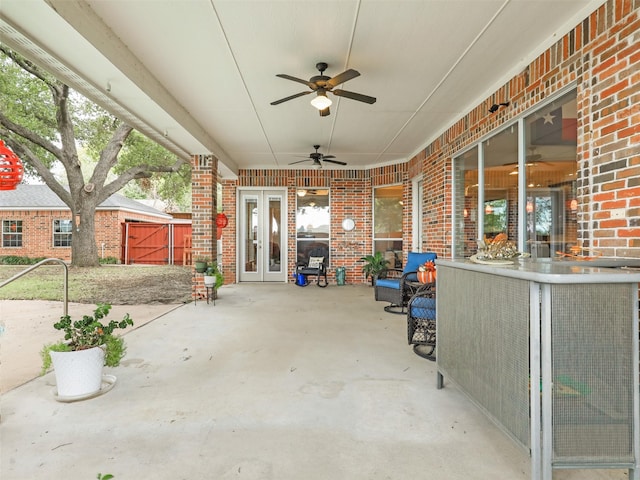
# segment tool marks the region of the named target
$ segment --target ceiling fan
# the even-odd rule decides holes
[[[311,100],[311,104],[319,110],[321,116],[328,116],[330,112],[329,108],[332,102],[328,97],[326,93],[330,92],[337,96],[347,98],[365,103],[372,104],[376,102],[376,98],[370,96],[339,89],[333,89],[337,86],[361,75],[358,71],[351,69],[345,71],[334,77],[324,76],[324,71],[329,67],[327,63],[321,62],[316,64],[316,68],[320,71],[320,75],[312,76],[308,81],[285,74],[278,74],[275,76],[301,83],[306,85],[312,90],[302,92],[271,102],[271,105],[275,105],[315,92],[316,96]]]
[[[347,163],[341,161],[335,160],[335,156],[331,155],[324,155],[318,151],[321,145],[314,145],[315,152],[310,153],[308,158],[294,162],[290,163],[290,165],[308,161],[313,161],[313,168],[320,169],[322,168],[322,162],[326,162],[341,165],[347,165]]]

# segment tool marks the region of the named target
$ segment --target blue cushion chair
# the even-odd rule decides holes
[[[421,356],[430,360],[435,360],[436,336],[436,295],[435,282],[419,288],[409,301],[407,311],[407,324],[408,344],[413,346],[414,352]]]
[[[408,301],[416,290],[418,285],[417,275],[418,267],[428,261],[436,261],[437,255],[433,252],[409,252],[404,269],[388,269],[382,272],[376,280],[375,287],[375,299],[378,301],[385,301],[390,303],[384,310],[390,313],[405,314]]]

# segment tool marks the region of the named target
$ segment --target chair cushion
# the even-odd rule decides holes
[[[307,267],[310,268],[319,268],[322,263],[323,263],[324,259],[324,257],[310,257],[309,260]]]
[[[380,278],[376,280],[376,287],[388,288],[393,289],[400,290],[400,283],[399,279],[382,279]]]
[[[433,261],[437,259],[436,253],[432,252],[409,252],[407,260],[403,270],[404,273],[417,271],[419,266],[423,264],[428,261]]]
[[[425,297],[417,297],[412,300],[410,306],[410,316],[416,318],[435,319],[436,313],[436,302],[435,298]]]

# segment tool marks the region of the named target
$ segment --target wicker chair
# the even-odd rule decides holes
[[[406,264],[403,270],[397,269],[388,269],[382,272],[376,280],[375,287],[375,297],[376,301],[385,301],[391,304],[385,307],[386,312],[398,314],[405,314],[408,301],[416,289],[417,278],[416,274],[419,266],[428,261],[432,261],[436,260],[437,256],[434,252],[427,252],[423,253],[415,252],[409,252]]]
[[[436,336],[436,290],[435,283],[422,285],[409,301],[407,311],[407,328],[408,344],[412,345],[415,353],[429,360],[435,360]]]

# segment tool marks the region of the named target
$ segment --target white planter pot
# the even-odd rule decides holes
[[[205,275],[204,278],[204,282],[205,286],[209,287],[213,287],[215,286],[217,277],[215,276],[211,276]]]
[[[102,374],[103,370],[105,353],[103,349],[99,347],[70,352],[50,352],[54,369],[58,397],[79,397],[92,395],[100,391],[102,383]]]

